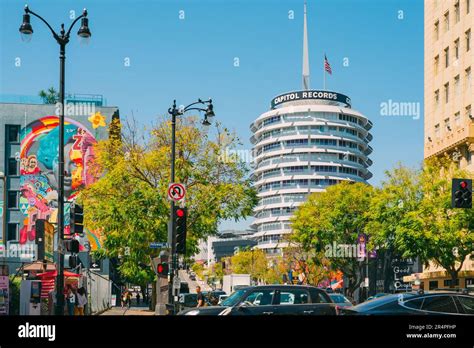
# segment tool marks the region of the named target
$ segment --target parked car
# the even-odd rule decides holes
[[[370,300],[355,306],[347,308],[340,308],[340,315],[474,315],[474,296],[469,294],[452,291],[434,291],[426,292],[421,291],[417,292],[392,294]]]
[[[384,293],[378,293],[372,296],[369,296],[366,301],[373,300],[371,299],[382,297],[390,294]]]
[[[338,305],[338,307],[351,307],[353,304],[349,299],[342,294],[336,293],[329,293],[328,295],[331,299],[332,301]]]
[[[183,310],[196,307],[197,305],[197,294],[195,293],[185,293],[179,295],[179,305],[181,310]]]
[[[197,294],[195,293],[184,293],[179,295],[179,301],[178,299],[180,310],[183,310],[197,307]],[[203,292],[204,299],[207,306],[211,306],[211,304],[205,292]]]
[[[177,315],[336,315],[337,311],[336,306],[325,291],[312,286],[284,285],[266,285],[262,286],[253,286],[240,289],[231,294],[226,300],[222,301],[221,305],[196,308],[182,311]]]

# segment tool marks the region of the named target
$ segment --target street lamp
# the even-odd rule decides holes
[[[56,33],[48,22],[40,16],[29,9],[26,4],[22,23],[19,30],[23,37],[30,38],[33,32],[33,29],[30,22],[30,14],[41,20],[50,30],[54,38],[60,46],[60,77],[59,100],[60,105],[59,124],[59,152],[58,175],[59,180],[58,195],[58,248],[57,252],[58,258],[58,272],[56,281],[57,283],[56,294],[57,298],[56,315],[64,315],[64,298],[63,294],[64,282],[64,255],[62,254],[64,235],[64,109],[65,87],[65,50],[70,38],[70,33],[75,24],[81,19],[81,26],[77,34],[84,39],[90,38],[91,34],[88,25],[87,11],[85,8],[82,14],[74,20],[66,32],[63,24],[61,24],[61,29],[59,34]]]
[[[184,115],[188,111],[194,110],[205,113],[202,123],[203,127],[209,127],[211,124],[209,120],[215,116],[213,109],[212,99],[206,100],[204,101],[198,98],[198,101],[190,104],[184,108],[182,107],[177,108],[175,99],[172,107],[168,109],[168,113],[172,116],[172,120],[171,124],[172,128],[171,149],[171,173],[170,180],[173,184],[175,180],[175,169],[176,125],[176,117]],[[176,239],[174,215],[175,202],[172,199],[171,204],[170,217],[168,239],[168,243],[171,247],[171,260],[169,269],[170,273],[169,291],[168,296],[170,306],[174,304],[173,287],[174,273],[177,272],[178,266],[178,256],[176,252]],[[196,107],[196,105],[203,105],[207,108]]]

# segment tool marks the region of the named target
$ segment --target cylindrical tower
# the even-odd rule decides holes
[[[369,142],[373,139],[369,131],[373,127],[369,119],[359,112],[351,109],[351,99],[340,93],[316,90],[302,90],[283,94],[274,98],[271,103],[271,110],[260,115],[251,125],[254,161],[253,180],[258,191],[259,203],[255,210],[255,219],[253,223],[256,233],[252,236],[258,243],[256,247],[265,250],[269,256],[280,253],[287,244],[283,236],[291,231],[289,220],[295,208],[307,199],[308,193],[324,191],[326,187],[344,181],[366,182],[372,175],[368,168],[372,163],[368,156],[372,151]]]

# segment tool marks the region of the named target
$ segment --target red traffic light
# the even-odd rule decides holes
[[[161,264],[159,264],[157,268],[157,270],[159,274],[163,273],[164,269],[164,266]]]
[[[468,187],[468,183],[465,181],[461,181],[460,186],[463,190],[464,189]]]
[[[184,215],[185,214],[183,209],[177,209],[176,211],[176,215],[179,217],[183,217]]]

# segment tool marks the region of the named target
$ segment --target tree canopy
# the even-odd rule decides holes
[[[170,204],[167,198],[167,191],[170,180],[170,163],[171,123],[163,120],[149,130],[140,130],[134,121],[125,125],[121,137],[113,136],[106,140],[100,141],[96,147],[97,159],[94,165],[94,170],[99,179],[82,191],[80,199],[84,203],[85,223],[89,228],[101,230],[104,237],[104,250],[100,251],[107,257],[121,257],[120,273],[127,279],[138,283],[149,282],[153,277],[153,273],[149,267],[145,267],[149,262],[149,257],[157,256],[155,251],[149,248],[150,242],[166,242]],[[198,240],[217,233],[218,222],[224,219],[240,219],[250,215],[257,201],[255,192],[248,177],[248,169],[245,163],[236,159],[226,159],[222,155],[226,148],[238,146],[239,140],[235,135],[219,123],[215,123],[214,136],[198,125],[197,120],[193,117],[180,119],[177,124],[176,141],[176,181],[184,184],[187,189],[185,204],[188,208],[187,229],[187,254],[192,256],[197,250]]]

